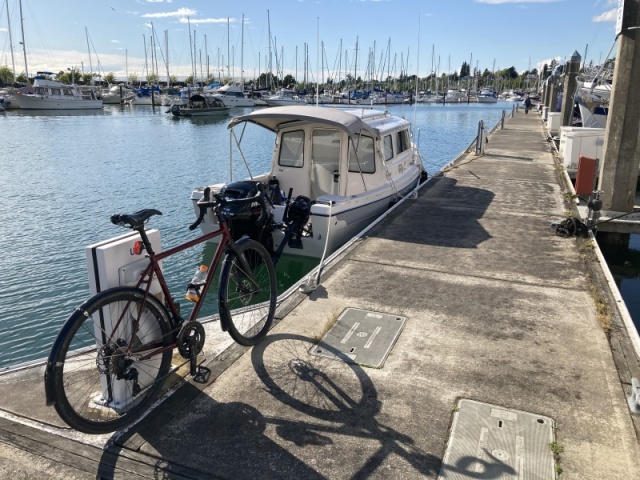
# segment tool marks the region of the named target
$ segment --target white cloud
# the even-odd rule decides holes
[[[185,8],[180,8],[179,10],[172,12],[165,12],[146,14],[142,15],[143,18],[161,18],[180,17],[184,17],[193,15],[198,14],[196,10]]]
[[[227,24],[227,18],[214,18],[198,19],[190,18],[187,20],[186,16],[179,19],[180,23],[203,24],[213,24],[222,23]],[[237,21],[237,20],[231,17],[228,22],[233,23]]]
[[[615,22],[617,19],[617,8],[604,12],[601,14],[592,18],[593,22]]]

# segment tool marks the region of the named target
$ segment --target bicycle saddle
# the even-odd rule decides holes
[[[155,215],[162,215],[162,212],[155,209],[144,209],[131,214],[115,214],[110,217],[111,222],[115,225],[126,226],[133,229],[142,228],[145,221]]]

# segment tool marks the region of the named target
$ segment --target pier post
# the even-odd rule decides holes
[[[598,189],[602,191],[603,209],[618,212],[633,212],[640,159],[640,144],[638,144],[638,132],[640,125],[640,91],[637,87],[637,80],[640,76],[640,34],[638,28],[640,24],[640,0],[625,0],[617,27],[618,42],[612,89],[607,120],[603,157],[600,168]],[[597,237],[602,248],[615,249],[621,257],[628,247],[629,234],[600,232]]]
[[[561,126],[570,126],[572,121],[574,106],[574,94],[577,88],[576,78],[579,72],[581,61],[581,55],[576,50],[566,64],[565,71],[564,92],[561,109]]]
[[[558,86],[557,77],[553,74],[550,78],[549,86],[548,91],[549,89],[549,94],[546,105],[547,105],[549,113],[556,112],[556,107],[558,91]]]
[[[640,144],[638,144],[638,133],[640,125],[640,92],[637,82],[640,77],[640,32],[637,28],[640,24],[640,0],[624,0],[621,29],[619,34],[612,89],[603,152],[604,157],[600,168],[598,189],[602,191],[603,210],[610,210],[620,212],[628,212],[633,211],[640,158]]]

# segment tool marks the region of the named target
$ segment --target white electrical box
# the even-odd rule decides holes
[[[135,286],[149,261],[144,250],[138,255],[134,252],[135,242],[141,240],[138,232],[131,232],[108,240],[87,246],[85,250],[87,261],[90,289],[92,295],[117,286]],[[133,338],[144,338],[146,342],[161,338],[161,332],[151,311],[146,309],[138,318],[136,334],[131,331],[133,323],[131,318],[124,316],[116,304],[102,308],[100,315],[96,315],[94,325],[97,342],[103,342],[105,337],[115,341],[120,340],[129,341]],[[113,376],[101,375],[101,392],[95,392],[91,400],[96,406],[120,411],[135,400],[131,380],[117,379]],[[160,366],[162,354],[144,361],[144,368],[136,368],[135,361],[130,368],[137,370],[139,385],[148,385],[155,377]],[[160,232],[154,229],[146,231],[155,253],[161,253]],[[159,282],[155,278],[149,291],[163,302],[163,297]],[[119,320],[120,322],[114,334],[114,328]],[[97,333],[103,330],[105,335]],[[141,288],[147,288],[144,283]]]
[[[87,261],[90,290],[92,295],[112,287],[121,286],[135,286],[142,272],[148,264],[148,259],[144,250],[137,256],[133,250],[135,242],[141,240],[138,232],[132,232],[85,247]],[[155,253],[161,252],[160,232],[155,229],[146,231]],[[152,285],[151,292],[157,295],[162,293],[159,284],[156,279]]]

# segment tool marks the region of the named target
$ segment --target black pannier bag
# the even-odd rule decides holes
[[[261,215],[261,208],[259,202],[254,202],[236,205],[229,205],[225,207],[224,212],[227,218],[232,237],[236,241],[245,235],[263,244],[271,254],[273,250],[273,242],[271,234],[272,226],[272,216],[268,202],[264,202],[268,210],[267,214],[260,224],[257,223]],[[226,184],[220,191],[220,195],[229,200],[249,198],[258,195],[258,181],[238,181]]]

